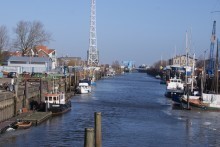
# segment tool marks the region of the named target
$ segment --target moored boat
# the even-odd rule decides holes
[[[180,78],[174,77],[175,78],[171,78],[167,83],[166,91],[165,92],[165,96],[169,98],[172,98],[174,94],[177,95],[183,95],[184,91],[184,84]]]
[[[209,110],[220,111],[220,95],[218,94],[210,94],[202,93],[202,98],[199,98],[197,97],[193,99],[191,97],[188,101],[189,101],[189,105],[194,108],[199,108],[205,110]],[[182,97],[182,103],[187,104],[187,99],[185,96],[183,99]]]
[[[70,110],[71,108],[71,101],[66,99],[65,95],[62,91],[61,93],[49,93],[45,94],[45,96],[42,101],[43,101],[45,108],[44,106],[44,110],[49,111],[53,112],[52,113],[52,115],[58,115],[66,112]]]
[[[79,83],[78,87],[77,88],[77,93],[82,94],[90,93],[91,91],[91,86],[87,83]]]
[[[31,127],[32,126],[32,122],[30,121],[19,121],[15,124],[15,128],[18,129],[26,129]]]

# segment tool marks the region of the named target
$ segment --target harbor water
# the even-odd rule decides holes
[[[51,146],[84,147],[84,132],[85,128],[94,127],[94,112],[101,112],[102,120],[102,147],[127,147],[178,146],[178,147],[183,146],[220,146],[220,142],[219,138],[220,134],[220,112],[209,112],[201,110],[181,110],[173,108],[172,101],[164,96],[165,89],[165,85],[161,85],[159,80],[149,76],[145,73],[127,73],[123,75],[107,78],[97,81],[95,86],[92,87],[92,93],[77,95],[72,98],[72,110],[60,116],[53,117],[38,126],[23,130],[18,130],[4,133],[0,137],[0,147],[9,146],[24,147],[29,146],[33,147],[44,146]]]

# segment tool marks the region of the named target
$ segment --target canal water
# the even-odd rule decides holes
[[[220,142],[219,138],[220,134],[220,116],[219,112],[209,112],[198,110],[183,110],[173,109],[172,102],[171,100],[164,97],[165,85],[161,85],[158,80],[143,73],[127,73],[123,75],[108,78],[97,81],[96,86],[92,86],[92,93],[88,94],[77,95],[72,98],[72,110],[64,115],[54,117],[39,125],[25,130],[17,130],[12,132],[8,132],[0,136],[0,146],[19,146],[23,147],[28,146],[34,147],[43,146],[59,146],[84,147],[84,132],[85,128],[94,127],[94,112],[102,112],[102,143],[103,147],[127,147],[178,146],[220,146]]]

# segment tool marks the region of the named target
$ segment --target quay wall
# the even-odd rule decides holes
[[[21,113],[22,113],[23,108],[26,108],[26,110],[31,110],[31,108],[30,103],[33,101],[40,103],[41,99],[47,92],[51,92],[53,86],[55,85],[59,85],[59,90],[63,92],[67,92],[68,88],[67,86],[65,90],[65,85],[69,85],[69,81],[63,81],[62,79],[60,80],[56,82],[57,81],[46,80],[42,82],[42,88],[39,86],[41,86],[40,81],[36,82],[28,82],[28,81],[20,83],[17,86],[17,91],[15,87],[15,91],[11,92],[9,91],[1,92],[0,95],[0,122],[4,121],[8,119],[18,115]]]
[[[67,93],[66,94],[67,98],[71,98],[74,94],[75,89],[78,84],[80,79],[82,79],[85,75],[81,72],[77,72],[76,76],[72,75],[64,77],[43,79],[30,78],[24,79],[16,79],[17,83],[15,85],[14,91],[12,92],[7,91],[3,92],[0,93],[0,122],[4,121],[20,114],[25,110],[31,110],[30,102],[35,101],[39,103],[41,102],[41,98],[48,92],[52,92],[54,87],[58,85],[58,91]],[[95,76],[96,81],[97,80],[101,79],[101,72],[96,72],[94,76]]]

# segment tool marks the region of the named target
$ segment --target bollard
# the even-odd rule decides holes
[[[85,132],[84,143],[84,147],[94,147],[94,129],[92,128],[85,128]]]
[[[102,138],[101,123],[101,112],[95,112],[95,147],[102,147]]]

